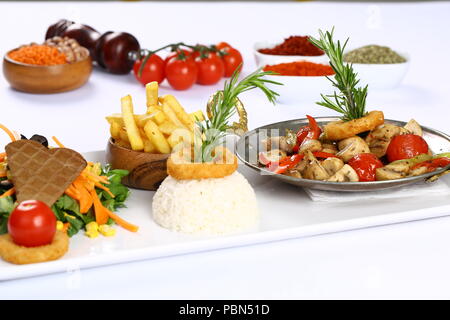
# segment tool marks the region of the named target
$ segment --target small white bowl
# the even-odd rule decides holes
[[[317,63],[323,63],[328,64],[328,58],[325,54],[318,56],[311,56],[289,55],[291,56],[285,55],[273,55],[260,53],[258,49],[273,48],[277,45],[283,43],[284,39],[277,41],[264,41],[258,42],[254,44],[254,54],[257,67],[261,67],[267,65],[272,65],[282,63],[304,60]]]
[[[301,103],[314,103],[321,100],[321,94],[333,94],[334,90],[331,81],[326,78],[326,76],[290,76],[270,75],[265,77],[270,80],[284,84],[282,85],[275,85],[268,83],[267,86],[279,94],[276,102],[287,104],[303,102]]]
[[[401,82],[405,76],[408,70],[409,66],[410,59],[407,54],[400,53],[400,55],[406,59],[406,62],[401,63],[389,64],[367,64],[353,63],[353,68],[357,73],[360,80],[359,86],[365,86],[366,84],[369,86],[369,90],[374,89],[392,89],[398,86]]]

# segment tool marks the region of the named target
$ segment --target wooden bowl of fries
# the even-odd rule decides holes
[[[196,120],[200,121],[204,120],[204,115],[200,110],[189,115],[173,95],[158,96],[158,82],[153,82],[146,85],[147,106],[144,114],[135,114],[131,96],[126,96],[121,99],[121,113],[113,114],[106,117],[110,127],[111,138],[108,142],[106,156],[113,169],[124,169],[130,172],[129,176],[124,178],[123,183],[130,187],[155,191],[167,175],[166,168],[166,160],[172,152],[181,146],[192,145],[194,138],[194,124]]]

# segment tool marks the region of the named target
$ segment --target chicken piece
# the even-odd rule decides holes
[[[328,153],[335,154],[338,152],[337,148],[335,144],[329,142],[327,143],[322,142],[322,150],[320,151]]]
[[[423,132],[421,127],[417,121],[413,119],[411,119],[403,128],[407,130],[409,133],[421,136],[423,135]]]
[[[321,142],[317,140],[311,139],[312,140],[307,140],[303,142],[300,146],[299,151],[299,153],[303,153],[308,150],[312,152],[320,151],[322,150],[322,146]]]
[[[379,158],[385,155],[389,144],[392,138],[397,135],[404,133],[407,133],[407,130],[398,126],[386,123],[385,123],[372,130],[366,138],[366,141],[370,149],[370,152],[374,154]]]
[[[356,172],[350,165],[346,164],[332,176],[326,181],[335,182],[358,182],[359,180],[358,174]]]
[[[306,162],[306,164],[305,168],[301,173],[304,179],[320,180],[325,180],[329,178],[329,176],[327,172],[322,166],[319,161],[315,158],[311,151],[307,150],[304,159],[302,160]]]
[[[324,160],[321,162],[322,166],[327,172],[329,176],[332,176],[337,172],[344,166],[344,162],[341,159],[337,158],[328,158]]]
[[[365,141],[361,138],[359,136],[355,136],[339,141],[338,146],[339,150],[340,150],[336,155],[340,157],[344,162],[348,162],[351,158],[358,154],[363,153],[370,153],[370,151],[369,147]]]
[[[383,112],[379,111],[371,111],[364,117],[344,122],[343,121],[331,122],[325,125],[323,129],[323,134],[324,138],[333,141],[337,141],[351,137],[357,134],[371,130],[380,125],[384,123],[384,116]]]
[[[407,176],[410,170],[410,167],[407,161],[400,161],[398,162],[394,162],[383,167],[379,168],[376,169],[376,181],[393,180],[403,178]]]

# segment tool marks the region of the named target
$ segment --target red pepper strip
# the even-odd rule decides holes
[[[308,126],[304,126],[299,129],[297,133],[297,139],[296,144],[293,149],[293,152],[296,153],[298,152],[300,146],[307,136],[310,131],[310,127]]]
[[[321,133],[321,130],[316,121],[314,118],[308,115],[305,116],[308,118],[310,131],[307,136],[308,139],[318,139]]]
[[[312,154],[317,158],[324,158],[324,159],[332,157],[336,158],[340,158],[334,154],[325,152],[317,151],[319,152],[313,152]]]
[[[312,116],[306,115],[307,119],[308,117],[309,124],[308,126],[304,126],[299,129],[297,133],[297,142],[293,149],[294,153],[298,152],[299,148],[304,141],[307,140],[318,139],[321,133],[321,130],[316,121]]]
[[[447,166],[450,165],[450,158],[444,157],[440,157],[442,158],[438,158],[431,160],[422,162],[417,164],[412,167],[412,170],[422,167],[426,167],[429,172],[433,171],[438,168],[442,168]]]
[[[304,154],[293,154],[295,155],[284,157],[286,158],[281,159],[273,170],[270,170],[275,173],[279,174],[283,173],[289,169],[294,167],[304,158]]]
[[[304,154],[293,154],[295,155],[285,157],[279,161],[277,162],[272,162],[267,165],[268,169],[273,172],[279,174],[283,173],[292,168],[293,168],[304,158]],[[324,152],[313,152],[313,155],[317,158],[327,158],[332,157],[339,158],[335,155],[330,153]]]

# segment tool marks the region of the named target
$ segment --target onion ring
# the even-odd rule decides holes
[[[34,247],[26,247],[15,244],[8,233],[0,236],[0,256],[6,261],[15,264],[28,264],[48,261],[55,260],[63,256],[68,251],[69,243],[69,239],[65,232],[57,230],[51,244]]]
[[[226,148],[219,147],[215,149],[215,156],[213,162],[200,162],[202,163],[191,162],[184,157],[182,152],[173,153],[167,160],[167,171],[169,175],[178,180],[192,180],[214,178],[222,178],[230,175],[236,171],[238,166],[238,161],[236,156]]]

